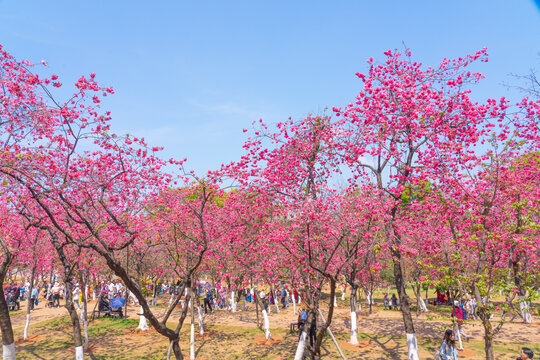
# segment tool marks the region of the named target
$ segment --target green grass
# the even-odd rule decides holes
[[[93,321],[88,328],[88,336],[90,337],[106,335],[110,333],[115,333],[119,330],[124,330],[136,328],[138,324],[138,320],[132,319],[122,319],[106,318],[102,318]]]

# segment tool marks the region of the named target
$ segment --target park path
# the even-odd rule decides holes
[[[373,335],[387,335],[401,336],[405,333],[400,311],[391,311],[377,310],[370,317],[360,316],[358,322],[358,332]],[[540,343],[540,323],[537,318],[533,324],[522,324],[517,317],[516,322],[506,322],[501,331],[496,337],[496,341],[523,343]],[[234,313],[219,310],[205,316],[204,322],[210,325],[233,326],[256,328],[256,316],[253,305],[249,304],[246,312],[240,311]],[[415,320],[415,328],[419,337],[440,338],[442,333],[441,329],[450,323],[446,320],[428,320],[427,317],[435,315],[429,312]],[[47,308],[40,304],[31,314],[31,324],[69,315],[65,307],[55,308]],[[270,314],[270,328],[289,329],[290,323],[297,321],[290,307],[276,314],[275,309]],[[331,327],[332,331],[348,333],[350,329],[349,307],[338,307],[335,311]],[[474,340],[483,341],[483,327],[479,321],[465,323],[463,329]],[[24,311],[13,313],[12,320],[13,328],[17,331],[24,329],[26,317]],[[138,307],[129,306],[128,314],[129,318],[138,319]],[[159,316],[167,310],[163,306],[152,310]],[[89,302],[89,313],[94,309],[95,302]],[[237,307],[242,310],[242,303]],[[173,313],[172,319],[178,317]]]
[[[367,334],[403,336],[405,332],[400,311],[379,311],[375,312],[371,317],[360,316],[358,322],[358,332]],[[524,343],[540,343],[540,321],[532,324],[524,324],[520,322],[507,322],[496,337],[497,341]],[[252,311],[233,313],[222,311],[207,315],[205,322],[214,325],[256,327],[256,314]],[[438,338],[442,336],[442,328],[449,325],[448,321],[426,319],[431,314],[429,313],[415,320],[415,328],[419,337]],[[335,332],[350,332],[349,308],[339,307],[335,311],[333,320],[330,328]],[[276,315],[275,311],[270,314],[270,328],[289,329],[290,323],[297,321],[290,307]],[[483,327],[480,321],[467,322],[463,327],[465,333],[471,336],[471,340],[483,341]]]

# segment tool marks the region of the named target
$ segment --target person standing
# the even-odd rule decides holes
[[[311,326],[309,330],[309,338],[310,346],[313,348],[316,338],[317,332],[317,318],[316,313],[315,313],[312,320]]]
[[[80,291],[79,284],[75,284],[75,288],[72,293],[72,299],[74,306],[76,305],[78,309],[80,309],[79,296]]]
[[[305,305],[302,305],[301,310],[299,314],[297,322],[298,326],[298,329],[299,341],[303,330],[304,331],[305,329],[305,325],[307,321],[308,315]]]
[[[204,310],[206,315],[207,313],[207,306],[211,313],[213,312],[212,305],[212,294],[210,290],[207,290],[206,294],[204,298]]]
[[[475,311],[475,307],[476,303],[474,297],[473,298],[470,294],[466,304],[466,308],[468,316],[467,316],[469,319],[476,320]]]
[[[61,288],[59,283],[57,282],[56,281],[51,289],[53,303],[52,301],[52,305],[54,307],[59,307],[60,305],[60,296]]]
[[[34,307],[39,295],[39,291],[37,286],[33,286],[30,295],[30,310],[33,311],[34,309]]]
[[[119,279],[116,283],[115,286],[115,295],[123,296],[123,286]]]
[[[454,302],[454,306],[451,313],[451,317],[453,318],[454,324],[454,332],[459,344],[459,350],[463,350],[463,347],[461,339],[462,335],[468,342],[469,338],[468,335],[466,335],[462,329],[462,325],[465,318],[463,311],[459,303],[456,299]]]
[[[442,360],[458,360],[458,352],[455,341],[454,334],[452,330],[449,329],[445,331],[443,341],[439,350],[439,353]]]
[[[285,309],[287,304],[286,300],[287,298],[287,293],[285,288],[283,287],[281,290],[281,298],[282,308]]]
[[[116,296],[116,287],[114,283],[110,281],[109,280],[107,287],[108,292],[108,296],[109,300],[110,300]]]

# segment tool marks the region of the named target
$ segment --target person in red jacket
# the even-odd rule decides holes
[[[463,320],[465,318],[463,310],[459,305],[459,301],[455,300],[453,310],[452,308],[451,316],[455,325],[454,328],[454,332],[459,344],[458,350],[463,350],[463,347],[461,339],[462,335],[467,342],[469,339],[468,335],[466,335],[462,329]]]

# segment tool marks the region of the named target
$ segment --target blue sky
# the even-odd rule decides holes
[[[478,98],[506,96],[517,98],[517,94],[508,92],[502,83],[512,81],[508,73],[524,74],[534,67],[540,70],[540,17],[539,0],[487,1],[243,1],[48,1],[0,0],[0,42],[14,56],[36,62],[46,59],[52,72],[60,75],[66,88],[80,75],[96,72],[99,83],[113,86],[116,92],[102,106],[112,111],[114,131],[144,136],[152,145],[165,146],[163,157],[188,158],[187,166],[199,172],[217,168],[222,163],[237,159],[242,153],[241,147],[247,136],[241,130],[260,118],[269,123],[282,121],[290,116],[296,119],[311,113],[319,113],[326,107],[346,105],[361,90],[361,83],[353,74],[366,71],[366,58],[383,59],[383,51],[402,47],[403,40],[412,50],[415,60],[434,66],[443,58],[458,57],[487,46],[491,61],[474,68],[488,77],[474,91]]]

